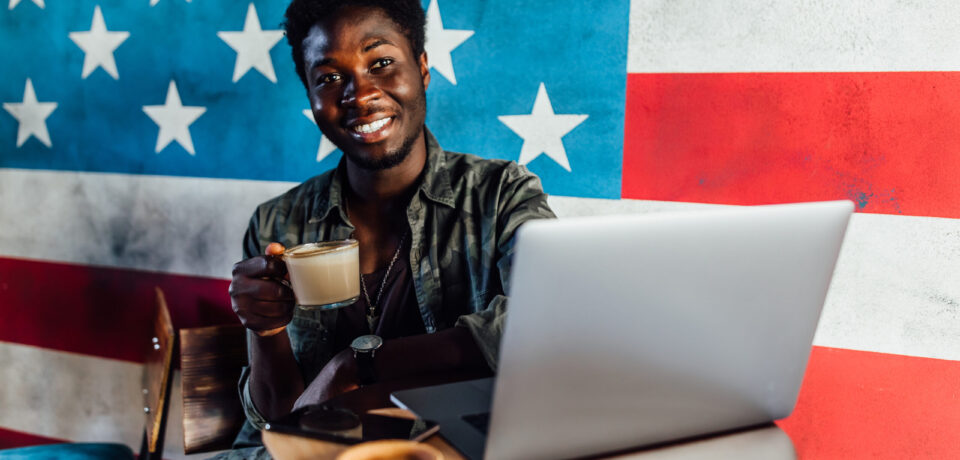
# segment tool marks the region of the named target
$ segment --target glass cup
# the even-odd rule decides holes
[[[444,454],[432,446],[427,444],[403,440],[378,440],[355,445],[343,451],[337,456],[335,460],[381,460],[385,459],[404,460],[444,460]]]
[[[328,310],[347,306],[356,302],[360,295],[359,272],[359,246],[358,241],[351,239],[302,244],[286,250],[283,256],[297,303],[301,308],[309,310]]]

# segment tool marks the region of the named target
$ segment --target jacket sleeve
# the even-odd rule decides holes
[[[248,421],[258,430],[262,429],[266,423],[265,417],[259,412],[253,403],[250,393],[249,384],[249,376],[250,370],[248,366],[244,366],[238,384],[238,388],[242,405]],[[244,236],[242,252],[244,260],[248,259],[257,255],[261,254],[259,238],[259,208],[251,218],[246,232]],[[248,350],[250,337],[248,332]]]
[[[531,220],[556,217],[549,206],[539,178],[522,166],[512,163],[506,170],[501,182],[496,223],[496,266],[490,268],[497,270],[505,293],[509,295],[510,289],[509,283],[515,244],[516,230],[524,223]],[[468,328],[491,368],[496,371],[499,359],[499,350],[507,309],[508,297],[504,295],[497,295],[490,301],[484,310],[459,317],[455,326]]]

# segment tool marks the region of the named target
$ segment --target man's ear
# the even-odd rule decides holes
[[[427,54],[425,51],[419,56],[419,62],[421,77],[423,82],[423,86],[425,90],[428,88],[430,80],[430,75]]]

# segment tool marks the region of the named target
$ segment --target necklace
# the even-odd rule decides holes
[[[373,302],[369,296],[363,274],[360,272],[360,277],[362,292],[368,305],[368,320],[373,332],[373,322],[380,303],[385,285],[391,271],[400,254],[404,242],[410,229],[406,229],[401,237],[397,248],[390,262],[384,275],[377,294],[376,302]],[[349,204],[345,195],[343,197],[344,205],[344,209],[349,219]]]
[[[401,238],[398,247],[391,260],[384,275],[377,294],[376,302],[372,302],[367,290],[365,281],[362,272],[360,275],[362,291],[368,304],[368,316],[373,317],[378,309],[387,280],[392,269],[399,256],[408,232],[406,229]]]

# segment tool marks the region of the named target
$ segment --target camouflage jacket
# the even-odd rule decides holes
[[[407,209],[407,217],[412,236],[409,258],[414,287],[423,323],[428,333],[456,326],[469,328],[492,370],[496,368],[499,343],[502,332],[515,232],[522,223],[532,219],[555,217],[549,206],[538,177],[517,163],[443,151],[431,133],[426,130],[428,154],[420,184]],[[252,216],[243,244],[244,259],[261,254],[270,242],[277,241],[289,247],[306,242],[348,238],[354,230],[342,205],[345,182],[345,164],[342,159],[337,168],[310,179],[280,196],[260,205]],[[305,383],[309,383],[336,352],[332,346],[337,317],[337,311],[306,311],[298,308],[287,330]],[[248,420],[257,428],[262,428],[265,420],[252,404],[247,383],[248,372],[245,368],[240,381],[240,390]]]

